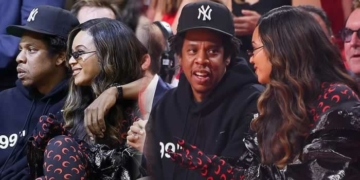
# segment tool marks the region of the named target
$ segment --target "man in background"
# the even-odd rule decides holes
[[[78,19],[80,23],[82,23],[92,19],[99,18],[106,18],[115,19],[119,20],[119,10],[117,6],[110,1],[108,0],[79,0],[72,6],[71,11]]]
[[[344,42],[344,49],[347,63],[348,63],[350,70],[358,80],[360,76],[360,17],[360,8],[356,8],[350,15],[346,23],[345,27],[342,31],[341,34],[342,39]]]

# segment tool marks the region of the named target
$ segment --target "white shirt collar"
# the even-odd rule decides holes
[[[153,78],[144,91],[140,96],[140,97],[142,100],[143,105],[144,109],[143,108],[144,112],[143,119],[147,120],[150,114],[152,108],[154,96],[155,96],[156,89],[159,78],[159,76],[155,74]]]

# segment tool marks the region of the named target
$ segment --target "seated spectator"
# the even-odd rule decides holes
[[[78,19],[80,23],[82,23],[92,19],[99,18],[107,18],[120,20],[119,10],[117,6],[115,4],[108,0],[79,0],[72,6],[71,11]]]
[[[245,152],[237,158],[229,157],[220,157],[204,152],[182,140],[177,141],[183,149],[176,152],[168,152],[172,158],[177,164],[195,172],[207,179],[234,179],[238,180],[271,179],[310,179],[314,180],[323,179],[357,179],[360,175],[359,151],[360,145],[360,121],[359,117],[360,113],[359,88],[356,82],[348,75],[340,54],[336,47],[331,43],[319,24],[310,14],[296,7],[284,6],[273,10],[263,16],[260,20],[252,36],[254,51],[248,51],[251,57],[250,62],[254,64],[259,82],[267,85],[266,89],[259,98],[258,102],[259,114],[255,116],[251,123],[251,130],[243,141],[247,148]]]
[[[144,129],[147,121],[150,115],[152,109],[155,105],[163,96],[167,90],[172,88],[169,84],[165,83],[162,79],[157,73],[159,73],[161,67],[160,62],[162,55],[168,47],[166,39],[164,37],[166,33],[162,29],[164,25],[160,25],[165,22],[158,21],[148,27],[148,34],[149,38],[147,42],[148,52],[149,50],[150,59],[146,59],[150,62],[144,62],[142,66],[146,73],[152,80],[147,84],[142,93],[140,93],[139,102],[142,113],[142,119],[146,120],[139,121],[134,123],[129,129],[127,139],[127,143],[141,152],[143,152],[143,148],[146,135]],[[166,26],[170,29],[170,25]]]
[[[240,142],[248,130],[250,122],[253,116],[257,112],[256,103],[258,96],[263,89],[258,83],[256,77],[246,63],[241,65],[234,61],[239,49],[240,41],[235,37],[233,17],[225,5],[208,1],[202,1],[197,3],[188,3],[182,10],[176,34],[170,38],[171,49],[179,56],[179,61],[183,70],[178,87],[168,91],[158,103],[152,109],[146,128],[146,138],[144,152],[150,174],[156,179],[198,179],[202,176],[188,170],[182,169],[171,162],[170,157],[166,152],[169,148],[174,150],[179,148],[173,136],[180,137],[192,142],[204,149],[208,153],[224,156],[238,157],[246,147]],[[230,70],[235,64],[243,67],[241,71],[237,72]],[[208,9],[207,13],[199,10],[199,9]]]
[[[79,24],[78,20],[68,11],[56,7],[48,6],[40,6],[33,9],[26,25],[21,26],[16,25],[7,27],[7,32],[11,35],[22,38],[18,46],[20,51],[16,59],[18,76],[16,83],[16,87],[2,91],[0,94],[0,117],[1,121],[0,132],[1,139],[0,146],[0,179],[12,179],[21,180],[30,178],[28,164],[26,156],[26,147],[28,139],[35,127],[40,116],[46,113],[56,113],[61,110],[64,104],[68,90],[68,70],[66,66],[66,45],[68,33]]]
[[[359,82],[360,82],[360,78],[359,80],[360,74],[360,18],[359,20],[360,14],[360,8],[356,8],[350,15],[347,21],[344,29],[342,30],[341,35],[342,39],[344,42],[344,49],[347,62],[351,71]]]
[[[132,146],[142,152],[143,142],[145,137],[145,133],[140,133],[139,128],[144,128],[147,120],[150,114],[152,107],[160,100],[167,90],[168,90],[172,87],[163,81],[158,75],[160,68],[160,60],[164,51],[166,50],[167,42],[164,38],[163,33],[161,29],[162,26],[160,22],[156,22],[147,28],[148,34],[148,39],[144,44],[148,49],[149,56],[146,56],[143,61],[141,67],[144,72],[145,77],[140,89],[139,100],[141,115],[141,121],[135,122],[128,132],[127,141],[128,145]],[[90,122],[94,121],[96,122],[102,119],[96,114],[105,114],[107,110],[111,108],[115,103],[118,95],[118,91],[115,87],[111,87],[105,91],[87,108],[86,115],[92,119]],[[96,134],[101,132],[90,132]]]
[[[48,179],[52,178],[59,179],[65,179],[70,177],[74,179],[104,179],[112,177],[116,179],[127,178],[135,178],[131,164],[134,151],[125,146],[126,140],[126,133],[133,121],[138,119],[133,109],[137,102],[124,100],[112,107],[101,122],[90,122],[84,119],[84,110],[93,100],[110,87],[117,87],[136,80],[142,77],[141,63],[146,56],[147,50],[137,39],[134,34],[129,28],[119,21],[106,18],[88,20],[74,29],[69,35],[68,52],[68,63],[73,73],[70,82],[70,89],[63,112],[64,121],[58,120],[52,115],[41,117],[37,129],[33,134],[28,155],[31,168],[32,178]],[[89,133],[95,131],[99,133]],[[99,162],[98,157],[102,157]]]
[[[16,68],[17,64],[15,60],[18,53],[18,47],[20,40],[19,38],[11,35],[7,34],[6,28],[10,25],[23,25],[27,24],[29,15],[33,8],[37,7],[41,5],[48,5],[57,7],[61,8],[64,7],[65,0],[54,0],[56,1],[48,0],[16,0],[14,1],[3,1],[0,4],[1,19],[0,22],[0,78],[1,76],[0,85],[0,91],[14,87],[17,79],[17,72]]]
[[[166,50],[167,42],[164,38],[164,33],[167,34],[163,28],[167,25],[162,22],[156,22],[147,28],[148,34],[148,40],[143,44],[148,47],[149,56],[147,56],[143,59],[141,67],[144,72],[144,77],[142,83],[138,85],[141,90],[139,100],[141,115],[141,119],[133,123],[128,132],[127,140],[127,144],[141,152],[143,148],[145,137],[146,137],[145,132],[141,131],[145,126],[152,107],[160,100],[167,90],[168,90],[172,87],[164,82],[157,74],[160,69],[160,60],[164,51]],[[102,123],[104,117],[110,108],[114,106],[116,101],[121,101],[121,98],[117,99],[119,94],[118,87],[111,87],[103,92],[99,97],[86,108],[85,113],[85,120],[90,122],[98,122],[98,125]],[[100,131],[96,131],[96,128],[89,129],[91,134],[97,134],[102,132]],[[102,117],[99,116],[101,113]],[[93,132],[92,129],[95,129]]]

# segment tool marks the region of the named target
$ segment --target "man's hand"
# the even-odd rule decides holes
[[[134,122],[129,131],[128,132],[127,140],[127,144],[141,152],[143,152],[143,149],[146,136],[145,129],[145,125],[146,127],[147,120],[139,120],[135,122]]]
[[[255,11],[247,10],[242,10],[242,12],[243,16],[238,17],[234,17],[234,21],[235,31],[236,36],[238,36],[251,35],[256,27],[257,23],[260,18],[262,16]]]
[[[116,87],[112,87],[108,89],[107,89],[85,109],[84,114],[84,120],[85,126],[87,133],[90,137],[97,137],[102,138],[104,137],[104,133],[106,129],[105,121],[104,116],[108,113],[109,109],[115,105],[117,99],[118,93],[117,89]]]

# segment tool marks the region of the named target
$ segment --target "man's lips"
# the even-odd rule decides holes
[[[27,72],[23,69],[18,67],[17,70],[17,75],[18,79],[23,79],[25,77],[26,73]]]
[[[207,71],[195,71],[194,70],[193,75],[201,77],[206,77],[210,75],[211,74]]]
[[[203,84],[209,81],[210,79],[210,75],[212,74],[208,71],[204,70],[196,70],[192,72],[192,74],[194,78],[195,82],[197,82],[199,84]]]
[[[18,73],[24,73],[27,72],[23,69],[18,67],[17,70]]]

